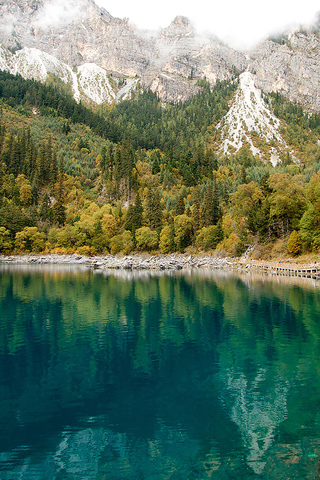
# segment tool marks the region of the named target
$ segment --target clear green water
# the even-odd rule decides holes
[[[320,452],[320,287],[311,280],[299,285],[284,279],[251,278],[212,272],[155,276],[145,274],[105,274],[77,268],[0,267],[0,480],[139,479],[161,480],[168,479],[318,479],[318,459]]]

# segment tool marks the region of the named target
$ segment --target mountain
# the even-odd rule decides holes
[[[93,0],[3,0],[0,4],[0,43],[13,54],[2,48],[0,54],[0,68],[43,81],[47,78],[46,72],[55,74],[71,87],[75,98],[95,103],[113,102],[128,96],[138,82],[142,87],[151,89],[162,102],[173,102],[184,101],[200,91],[196,81],[205,77],[213,86],[218,81],[232,79],[235,73],[241,73],[248,69],[253,75],[255,86],[267,93],[278,91],[294,102],[300,102],[309,112],[319,111],[320,105],[319,83],[320,79],[319,25],[264,41],[250,52],[238,52],[213,37],[205,38],[196,33],[188,18],[176,17],[168,27],[156,32],[140,31],[126,19],[115,18],[104,9],[97,6]]]
[[[74,98],[78,101],[84,100],[88,103],[99,104],[122,100],[126,99],[134,87],[137,83],[137,79],[133,78],[127,78],[124,80],[113,78],[107,74],[106,70],[93,63],[87,63],[73,69],[68,65],[54,56],[35,48],[26,47],[13,53],[0,45],[0,69],[5,70],[12,74],[19,74],[25,78],[32,78],[41,82],[45,82],[50,74],[52,74],[59,78],[70,87]]]
[[[261,91],[255,87],[253,74],[247,71],[241,74],[238,88],[236,92],[232,103],[228,112],[218,124],[217,128],[221,133],[222,154],[229,154],[238,152],[246,142],[249,145],[253,155],[257,155],[263,160],[270,160],[273,165],[277,164],[280,159],[280,154],[285,151],[289,152],[289,148],[283,138],[280,132],[280,121],[270,110],[261,95]],[[261,145],[262,141],[264,144],[264,152],[262,152]]]
[[[125,19],[114,18],[103,9],[98,7],[92,0],[68,0],[62,3],[61,0],[19,1],[7,0],[0,3],[0,43],[14,52],[27,48],[34,48],[54,57],[68,66],[72,70],[85,64],[95,64],[117,80],[121,78],[138,78],[141,85],[157,93],[161,101],[167,102],[185,100],[200,90],[195,84],[199,78],[205,77],[211,82],[233,78],[234,72],[241,72],[247,67],[247,61],[245,55],[230,48],[213,38],[203,38],[197,35],[189,21],[183,17],[176,17],[169,27],[153,34],[139,31]],[[24,53],[25,63],[34,62],[29,50]],[[90,83],[95,81],[95,75]]]
[[[53,75],[61,79],[69,88],[75,100],[91,104],[115,103],[131,97],[138,84],[144,89],[151,89],[163,103],[187,101],[202,89],[198,81],[205,78],[212,86],[218,81],[231,80],[240,73],[239,87],[230,105],[230,110],[217,126],[220,137],[220,152],[227,154],[238,152],[245,142],[249,144],[252,154],[276,164],[283,153],[296,157],[280,134],[280,122],[264,101],[262,93],[279,92],[292,102],[298,102],[311,114],[320,110],[320,50],[319,25],[264,41],[245,54],[234,50],[213,37],[204,38],[197,34],[189,20],[184,17],[176,17],[168,27],[157,32],[141,32],[126,19],[113,18],[106,10],[97,6],[93,0],[5,0],[0,3],[0,69],[44,82]]]
[[[292,102],[300,102],[308,111],[315,112],[319,112],[320,108],[320,40],[318,30],[301,30],[290,34],[280,43],[270,40],[261,43],[251,54],[250,71],[254,73],[255,85],[267,93],[279,91],[284,95]]]

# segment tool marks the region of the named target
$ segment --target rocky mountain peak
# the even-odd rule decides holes
[[[255,85],[266,93],[273,92],[279,92],[285,96],[291,101],[300,103],[308,110],[312,112],[320,111],[320,92],[319,88],[320,76],[320,41],[319,34],[310,29],[308,30],[299,30],[285,36],[278,41],[274,41],[268,40],[260,44],[251,54],[250,71],[255,74]]]
[[[204,77],[213,84],[218,80],[231,80],[236,73],[244,72],[249,66],[249,70],[254,76],[255,86],[266,92],[279,91],[291,100],[301,102],[309,111],[320,111],[320,49],[319,24],[306,31],[297,31],[290,36],[285,34],[276,39],[263,42],[251,52],[246,55],[231,48],[214,38],[204,38],[197,34],[188,18],[178,15],[168,27],[152,35],[141,32],[126,19],[113,18],[110,13],[96,5],[95,0],[0,0],[0,44],[15,52],[24,48],[33,49],[15,59],[10,58],[10,62],[21,64],[23,58],[34,65],[35,57],[41,64],[41,72],[46,64],[39,56],[29,53],[37,50],[54,57],[72,70],[86,64],[95,65],[114,77],[137,78],[144,88],[151,88],[163,102],[172,102],[183,101],[198,92],[197,80]],[[25,67],[17,68],[29,76],[28,71],[38,71]],[[95,68],[86,69],[86,78]],[[6,65],[5,54],[1,60],[1,64]],[[128,81],[128,85],[136,83]]]
[[[194,35],[194,28],[188,18],[183,16],[176,16],[174,20],[171,23],[166,29],[162,30],[161,35],[163,37],[186,37]]]
[[[243,71],[247,65],[245,56],[216,41],[206,40],[197,35],[191,23],[186,17],[180,16],[176,17],[167,28],[152,36],[140,32],[127,20],[114,18],[105,10],[97,6],[93,0],[31,0],[15,2],[11,0],[5,0],[0,5],[0,43],[14,51],[26,48],[39,50],[54,57],[72,69],[87,64],[95,64],[106,71],[106,74],[125,77],[137,77],[143,87],[150,88],[165,102],[184,101],[200,89],[195,85],[199,78],[205,77],[211,82],[232,78],[235,71]],[[33,56],[29,52],[23,57],[34,64]],[[29,70],[23,67],[24,73]]]

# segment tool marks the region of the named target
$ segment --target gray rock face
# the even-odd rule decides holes
[[[125,20],[114,19],[106,10],[98,7],[92,0],[68,0],[64,3],[60,0],[41,0],[34,6],[34,2],[29,0],[26,4],[15,2],[9,0],[0,6],[0,23],[9,26],[0,33],[0,41],[6,46],[16,48],[20,46],[36,48],[52,55],[70,66],[74,66],[92,62],[110,71],[114,70],[125,75],[142,74],[148,61],[147,56],[152,54],[149,47],[144,40],[138,37],[134,28]]]
[[[289,36],[286,43],[282,45],[271,41],[266,41],[259,45],[255,51],[251,52],[252,61],[250,65],[250,71],[255,74],[255,85],[266,93],[273,92],[280,92],[292,102],[300,102],[308,111],[315,112],[320,110],[320,38],[311,32],[297,32]]]
[[[8,0],[0,2],[0,43],[13,50],[23,47],[36,48],[56,57],[72,68],[87,63],[94,63],[109,72],[131,77],[137,76],[143,86],[148,87],[158,94],[162,101],[182,101],[199,91],[195,84],[197,79],[205,77],[211,82],[231,78],[235,71],[243,71],[247,65],[245,56],[222,44],[215,39],[204,39],[197,35],[189,21],[183,17],[177,17],[168,28],[154,34],[140,32],[125,19],[114,18],[105,10],[97,6],[93,0],[38,0],[17,1]]]
[[[97,6],[93,0],[0,0],[0,43],[14,51],[23,47],[34,48],[51,55],[72,69],[87,64],[94,64],[111,74],[139,79],[141,85],[157,93],[161,101],[168,102],[183,101],[198,92],[197,80],[204,77],[213,84],[218,80],[231,79],[235,72],[241,73],[247,69],[255,75],[255,86],[266,92],[279,91],[293,101],[297,101],[310,111],[320,111],[320,38],[311,31],[292,33],[284,44],[268,41],[263,42],[254,50],[245,55],[230,48],[213,37],[204,38],[197,34],[188,19],[184,17],[176,17],[167,28],[154,33],[138,31],[127,19],[114,18],[104,9]],[[89,93],[88,98],[95,97]]]

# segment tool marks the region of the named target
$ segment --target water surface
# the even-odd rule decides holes
[[[91,480],[150,479],[318,479],[317,467],[320,448],[320,306],[318,283],[309,279],[299,283],[297,279],[239,276],[216,271],[155,275],[147,273],[111,272],[105,274],[79,267],[3,266],[0,270],[0,478],[4,480],[85,479]]]

